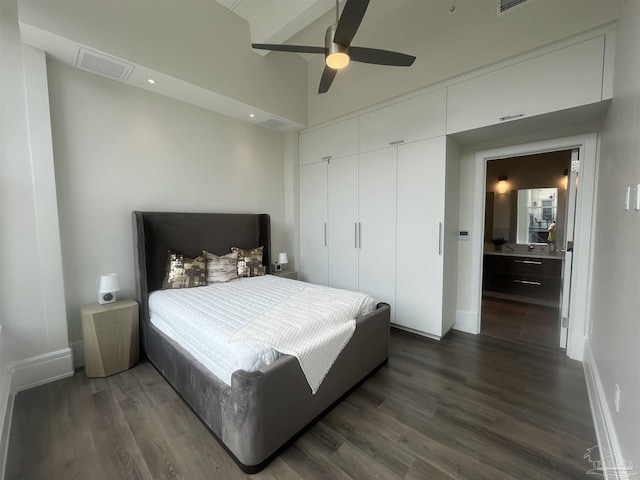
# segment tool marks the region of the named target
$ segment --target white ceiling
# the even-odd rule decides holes
[[[78,46],[83,46],[133,64],[135,68],[126,80],[127,84],[256,124],[263,124],[274,118],[285,123],[278,130],[297,130],[326,120],[460,74],[472,69],[524,52],[615,19],[614,9],[607,7],[612,0],[585,0],[580,15],[568,8],[575,0],[528,2],[529,9],[514,9],[514,15],[496,17],[496,0],[372,0],[355,40],[356,45],[400,51],[416,55],[418,60],[409,74],[396,70],[375,69],[377,82],[372,82],[369,66],[354,65],[348,79],[335,85],[330,96],[305,95],[315,90],[322,67],[319,55],[298,56],[250,49],[246,37],[249,32],[251,43],[283,43],[323,46],[325,29],[335,21],[335,0],[204,0],[185,2],[190,8],[180,8],[181,1],[156,2],[162,6],[172,4],[171,8],[150,9],[135,0],[82,2],[71,0],[19,0],[22,43],[46,51],[48,56],[73,66]],[[148,85],[147,78],[157,79],[156,85]],[[148,33],[159,46],[146,38]],[[156,28],[161,24],[171,28]]]
[[[335,15],[336,0],[214,0],[219,4],[248,23],[252,43],[285,43],[293,37],[304,31],[321,17]],[[115,61],[130,62],[134,71],[124,82],[140,88],[206,108],[256,124],[271,123],[274,119],[284,123],[278,130],[298,130],[306,126],[292,120],[283,118],[253,106],[188,83],[159,71],[152,70],[143,65],[133,63],[128,59],[112,57]],[[44,50],[51,57],[66,64],[75,65],[78,48],[85,47],[109,56],[109,52],[101,52],[90,45],[79,45],[76,41],[21,21],[20,26],[23,43]],[[324,30],[328,25],[321,24],[322,35],[312,35],[308,44],[323,45]],[[263,56],[270,54],[269,50],[253,50]],[[149,77],[157,80],[153,86],[146,82]],[[345,0],[341,0],[339,8],[342,9]]]
[[[45,51],[50,57],[69,65],[75,66],[78,48],[86,48],[110,57],[114,60],[131,64],[133,70],[130,76],[122,81],[128,84],[183,101],[252,123],[266,125],[280,123],[279,131],[298,130],[307,126],[292,120],[280,117],[272,113],[204,88],[192,84],[124,58],[115,57],[108,52],[103,52],[90,45],[83,45],[63,35],[59,35],[45,28],[40,28],[20,20],[21,36],[23,43]],[[234,14],[242,18],[249,24],[251,43],[284,43],[335,7],[335,0],[214,0]],[[265,50],[253,50],[264,57],[271,52]],[[152,86],[146,81],[151,77],[157,82]],[[319,39],[318,46],[323,43]]]
[[[246,20],[249,24],[252,43],[283,43],[331,10],[335,10],[335,0],[215,0],[231,12]],[[264,56],[270,52],[263,50],[255,50]]]

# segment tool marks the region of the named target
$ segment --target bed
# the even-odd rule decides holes
[[[270,240],[270,217],[265,214],[238,214],[147,212],[134,211],[133,218],[136,293],[140,308],[141,348],[151,362],[203,422],[245,473],[256,473],[262,469],[311,424],[388,361],[390,316],[388,304],[378,303],[374,310],[357,318],[355,332],[338,357],[316,393],[312,393],[297,359],[290,355],[281,355],[274,362],[255,371],[237,370],[232,373],[229,384],[216,376],[191,354],[150,322],[149,295],[162,287],[168,250],[196,256],[206,249],[222,256],[235,246],[243,248],[264,247],[263,262],[266,273],[270,272],[271,247]]]

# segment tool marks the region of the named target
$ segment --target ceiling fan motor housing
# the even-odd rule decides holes
[[[349,48],[345,46],[334,42],[334,40],[337,24],[331,26],[327,29],[325,37],[326,59],[326,63],[330,68],[338,69],[346,67],[350,61]]]

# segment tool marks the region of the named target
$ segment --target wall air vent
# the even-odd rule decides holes
[[[287,124],[283,121],[274,117],[270,117],[270,118],[260,123],[260,124],[269,128],[276,129],[278,129]]]
[[[74,66],[80,69],[109,78],[120,81],[125,82],[134,69],[134,65],[102,53],[78,46],[76,49],[76,54]]]
[[[497,10],[498,15],[503,14],[510,10],[527,2],[529,0],[497,0]]]

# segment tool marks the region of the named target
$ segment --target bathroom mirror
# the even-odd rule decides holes
[[[559,194],[558,188],[534,188],[528,189],[513,190],[504,194],[487,193],[486,211],[487,211],[485,231],[489,231],[486,241],[491,241],[492,238],[504,238],[508,243],[527,244],[548,244],[549,226],[556,222],[556,242],[558,242],[558,235],[563,229],[563,208],[565,197]]]
[[[515,223],[515,231],[516,243],[523,244],[547,244],[549,240],[549,229],[552,224],[556,227],[558,208],[558,188],[539,188],[535,189],[525,189],[514,191],[511,194],[516,197],[516,202],[511,201],[511,210],[510,215],[517,220],[511,224]]]
[[[503,239],[511,244],[546,244],[548,240],[548,228],[552,222],[556,220],[556,245],[561,247],[565,234],[567,203],[567,178],[566,173],[570,167],[571,150],[492,160],[486,163],[485,242],[490,245],[493,239]]]

